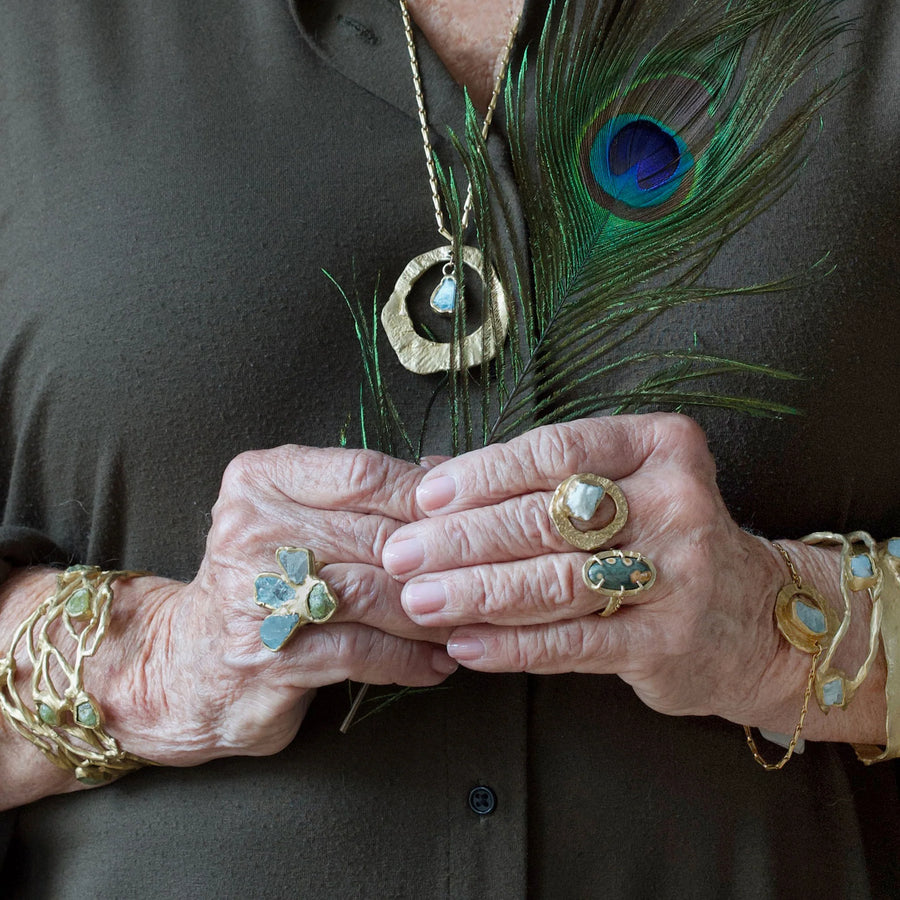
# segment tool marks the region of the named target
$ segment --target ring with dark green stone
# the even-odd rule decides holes
[[[651,588],[656,580],[657,574],[656,569],[652,562],[640,553],[613,549],[594,554],[585,563],[582,572],[584,582],[591,590],[613,599],[598,613],[603,616],[613,615],[626,595],[636,594]]]

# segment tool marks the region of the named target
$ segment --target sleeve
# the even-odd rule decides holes
[[[72,562],[71,554],[60,547],[44,534],[30,527],[10,525],[0,525],[0,582],[6,578],[13,567],[36,565],[66,565]]]

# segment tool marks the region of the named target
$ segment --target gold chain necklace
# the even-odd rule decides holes
[[[442,277],[431,295],[430,306],[438,315],[451,316],[455,313],[459,296],[456,260],[453,249],[454,239],[445,222],[428,122],[412,24],[406,0],[399,0],[416,98],[430,189],[439,234],[447,241],[446,245],[415,257],[399,277],[389,300],[382,311],[382,322],[391,344],[405,368],[420,375],[451,370],[451,344],[427,340],[415,330],[406,303],[413,287],[424,274],[437,266],[442,266]],[[490,272],[492,308],[479,329],[463,338],[458,349],[457,368],[469,368],[492,359],[505,339],[509,320],[508,302],[497,274]],[[518,18],[508,36],[482,127],[482,137],[486,140],[507,71],[519,23]],[[474,271],[484,285],[484,258],[477,248],[465,245],[461,250],[461,263]],[[460,224],[462,234],[466,232],[473,205],[473,190],[469,184]]]

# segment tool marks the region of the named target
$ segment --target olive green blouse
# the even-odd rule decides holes
[[[382,298],[411,257],[441,244],[435,230],[399,11],[394,0],[207,1],[0,3],[0,555],[9,563],[83,561],[189,579],[197,569],[222,470],[237,452],[291,442],[333,446],[358,401],[359,353],[347,308],[323,270],[368,303],[378,283]],[[758,769],[739,728],[718,719],[666,718],[649,710],[614,676],[481,676],[460,670],[442,690],[406,699],[339,735],[349,696],[344,684],[320,692],[295,742],[274,758],[230,758],[193,769],[146,769],[99,790],[52,798],[0,816],[0,893],[22,898],[297,897],[864,897],[897,894],[900,815],[893,765],[863,768],[843,746],[811,745],[779,775]],[[796,292],[673,310],[645,338],[656,346],[698,346],[803,373],[804,380],[742,385],[805,411],[777,421],[703,412],[727,503],[740,523],[772,538],[863,527],[882,537],[900,532],[898,227],[900,7],[888,0],[853,0],[859,30],[837,47],[828,70],[857,70],[829,108],[791,193],[722,250],[708,278],[717,283],[747,283],[801,271],[828,254],[822,277]],[[429,113],[439,135],[461,122],[462,93],[419,37]],[[387,370],[410,422],[420,415],[435,381],[404,373],[386,349]],[[539,33],[548,4],[529,0],[517,54]],[[437,152],[450,161],[450,141],[437,137]],[[501,153],[502,115],[493,134]]]

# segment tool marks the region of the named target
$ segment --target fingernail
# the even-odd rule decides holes
[[[458,660],[467,661],[473,661],[482,658],[485,654],[486,650],[485,646],[481,640],[476,638],[465,638],[463,639],[455,639],[448,642],[447,647],[447,651],[450,656]]]
[[[410,584],[405,587],[402,594],[402,601],[409,614],[416,616],[421,616],[436,613],[443,609],[446,603],[446,592],[444,586],[441,582],[419,582],[421,583]]]
[[[396,575],[404,574],[421,566],[424,560],[424,545],[417,539],[407,539],[388,544],[383,551],[383,566],[390,573]]]
[[[457,487],[455,479],[450,476],[442,475],[429,480],[425,480],[417,487],[416,498],[419,505],[425,511],[435,511],[449,504],[455,498]]]
[[[458,669],[458,665],[457,661],[449,657],[443,648],[434,650],[432,661],[432,666],[435,671],[441,674],[448,675],[453,673]]]

